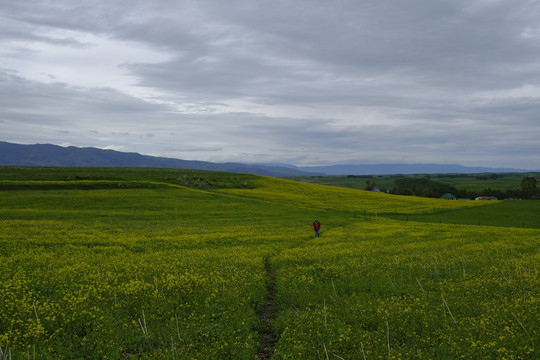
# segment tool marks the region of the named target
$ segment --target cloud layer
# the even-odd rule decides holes
[[[21,143],[48,143],[107,148],[195,160],[257,162],[286,162],[302,165],[349,163],[429,162],[540,169],[540,119],[540,1],[533,0],[377,1],[329,1],[237,0],[157,1],[127,0],[113,1],[33,0],[22,2],[0,0],[0,128],[3,140]]]

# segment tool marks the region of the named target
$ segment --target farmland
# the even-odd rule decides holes
[[[538,274],[540,231],[533,221],[525,228],[519,218],[503,226],[470,220],[472,211],[480,211],[484,220],[491,216],[511,218],[518,210],[505,212],[501,202],[464,202],[391,195],[242,174],[150,169],[9,168],[0,168],[0,358],[25,359],[264,359],[271,353],[273,359],[538,359],[540,283]],[[320,238],[313,238],[311,223],[317,217],[323,225]],[[454,214],[452,223],[439,221],[442,214]]]
[[[466,198],[474,198],[480,196],[495,196],[500,199],[507,198],[520,198],[524,195],[521,193],[522,181],[525,177],[539,178],[540,173],[536,172],[528,173],[492,173],[470,174],[406,174],[384,175],[357,175],[303,176],[290,178],[294,180],[310,183],[329,185],[358,189],[378,189],[395,194],[402,194],[433,197],[438,198],[448,191],[459,197]]]
[[[539,177],[540,173],[536,172],[528,173],[496,173],[474,174],[417,174],[373,175],[351,175],[347,176],[341,175],[315,176],[303,176],[291,178],[298,180],[311,183],[339,186],[360,189],[365,189],[368,181],[374,183],[377,187],[391,189],[395,184],[395,180],[400,178],[423,179],[429,179],[461,189],[476,190],[482,190],[488,188],[501,190],[508,189],[519,189],[521,180],[526,176]]]

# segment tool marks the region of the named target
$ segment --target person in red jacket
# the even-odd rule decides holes
[[[321,226],[320,222],[316,219],[313,223],[313,227],[315,232],[315,237],[319,237],[320,235],[320,230]]]

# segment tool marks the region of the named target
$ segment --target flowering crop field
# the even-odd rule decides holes
[[[248,175],[177,171],[153,171],[131,169],[132,176],[122,176],[122,169],[96,170],[94,176],[65,179],[66,169],[48,169],[42,179],[27,169],[12,169],[0,179],[0,359],[515,359],[537,359],[540,324],[540,283],[538,273],[540,254],[540,229],[531,229],[405,221],[376,216],[380,214],[427,214],[482,205],[485,213],[492,205],[486,202],[461,202],[397,196]],[[322,222],[321,238],[314,238],[311,224],[316,217]]]

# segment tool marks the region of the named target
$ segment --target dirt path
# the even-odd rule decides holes
[[[258,331],[260,335],[260,340],[259,351],[256,357],[259,360],[269,360],[274,352],[275,345],[278,341],[278,337],[271,325],[272,320],[274,319],[277,313],[276,298],[275,300],[276,292],[276,286],[275,271],[271,269],[268,258],[264,258],[264,265],[268,279],[266,295],[262,309],[258,312],[259,322]]]

